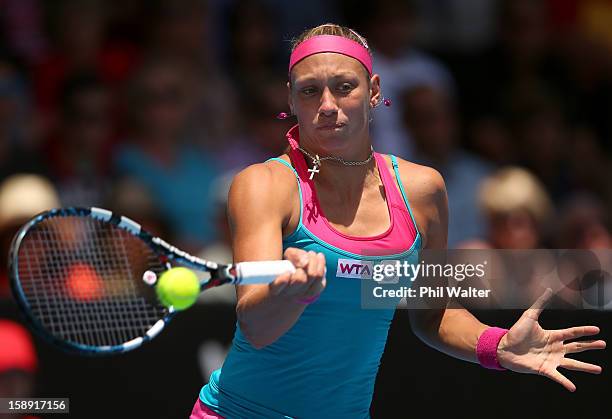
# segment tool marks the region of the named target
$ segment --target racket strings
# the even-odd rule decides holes
[[[167,316],[167,309],[158,303],[153,289],[142,282],[142,275],[147,269],[158,273],[166,270],[159,258],[142,240],[115,226],[92,218],[71,216],[47,219],[29,231],[22,241],[18,254],[20,283],[31,314],[50,333],[57,338],[75,344],[95,347],[119,345],[144,335],[160,318]]]

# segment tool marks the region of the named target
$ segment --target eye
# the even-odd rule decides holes
[[[316,88],[312,87],[306,87],[302,89],[301,88],[301,93],[307,96],[310,96],[316,93]]]
[[[342,92],[350,92],[354,87],[351,83],[345,82],[343,83],[342,83],[338,86],[338,90]]]

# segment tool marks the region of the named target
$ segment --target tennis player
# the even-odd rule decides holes
[[[235,261],[276,259],[283,256],[298,267],[296,273],[282,275],[269,285],[238,286],[238,325],[231,349],[221,369],[212,373],[209,383],[203,387],[190,418],[367,418],[379,365],[394,309],[361,309],[360,276],[372,261],[397,260],[418,263],[420,250],[447,248],[447,198],[442,176],[431,168],[373,152],[369,130],[372,108],[383,102],[380,77],[372,72],[372,58],[365,39],[350,29],[329,23],[304,32],[295,43],[290,59],[288,88],[289,106],[298,123],[286,135],[290,146],[287,154],[249,167],[236,176],[229,194],[229,209]],[[425,343],[449,355],[487,367],[544,375],[574,392],[576,386],[558,371],[558,367],[598,374],[601,367],[564,357],[568,354],[606,347],[603,340],[563,343],[567,340],[597,334],[600,330],[592,325],[561,330],[543,330],[537,319],[552,292],[548,289],[509,331],[483,324],[465,309],[413,310],[410,319],[415,332]]]

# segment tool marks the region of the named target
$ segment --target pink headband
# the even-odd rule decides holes
[[[303,59],[311,55],[319,53],[328,52],[339,53],[353,58],[361,62],[368,72],[371,77],[372,73],[372,59],[367,49],[358,43],[350,39],[344,37],[332,35],[320,35],[308,39],[299,44],[291,54],[289,66],[289,73],[294,65]]]

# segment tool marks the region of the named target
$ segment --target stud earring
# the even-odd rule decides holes
[[[287,119],[294,116],[293,113],[280,112],[276,117],[277,119],[282,120]]]

